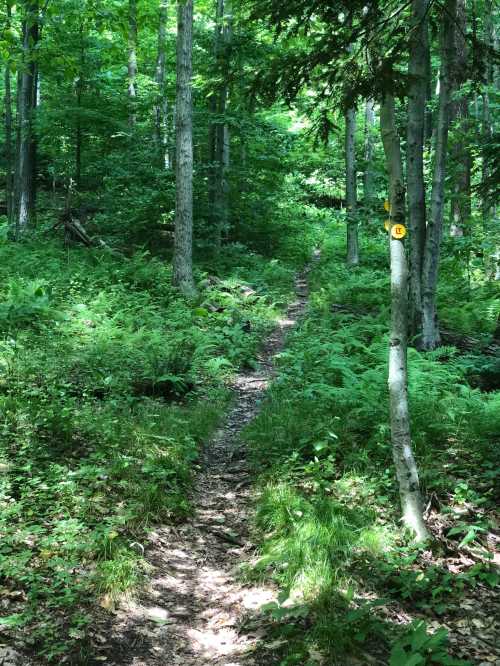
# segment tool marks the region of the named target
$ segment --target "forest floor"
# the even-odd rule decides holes
[[[113,666],[196,665],[214,664],[229,666],[278,663],[273,661],[273,643],[260,643],[266,632],[264,619],[258,609],[277,598],[277,590],[271,587],[245,583],[241,580],[240,565],[251,558],[254,547],[250,539],[249,528],[253,490],[240,433],[256,415],[274,372],[273,359],[283,348],[286,335],[304,312],[308,300],[307,267],[295,280],[296,298],[265,343],[259,356],[257,370],[241,371],[233,380],[234,403],[225,422],[205,448],[192,498],[195,511],[191,519],[178,526],[164,525],[151,532],[144,546],[148,569],[148,585],[138,597],[123,602],[116,608],[111,626],[100,626],[92,641],[97,652],[96,663],[101,660]]]

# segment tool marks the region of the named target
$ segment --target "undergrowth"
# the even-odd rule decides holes
[[[0,631],[13,644],[31,648],[40,657],[57,664],[66,655],[84,650],[86,633],[97,603],[108,609],[120,595],[133,589],[144,575],[141,544],[148,527],[159,521],[180,521],[191,512],[188,494],[200,446],[212,432],[228,402],[227,379],[239,366],[252,366],[261,341],[292,294],[295,260],[262,257],[243,245],[228,245],[215,263],[205,262],[196,273],[201,295],[193,303],[183,299],[170,287],[171,269],[169,263],[140,250],[127,257],[96,250],[64,248],[45,239],[24,245],[0,245],[0,591],[2,598]]]
[[[399,524],[398,494],[392,465],[387,399],[388,298],[389,278],[384,237],[365,240],[363,251],[371,257],[364,267],[348,271],[343,261],[343,234],[334,226],[311,278],[311,303],[306,316],[289,338],[284,352],[278,356],[278,373],[261,412],[245,432],[255,469],[260,472],[261,492],[257,507],[256,527],[262,550],[249,576],[272,577],[281,585],[280,603],[267,606],[279,637],[286,640],[281,664],[313,664],[318,647],[329,663],[344,664],[346,655],[354,653],[362,660],[368,651],[390,665],[466,663],[448,653],[446,631],[432,632],[425,622],[458,610],[463,591],[478,584],[494,587],[499,577],[490,567],[487,541],[495,502],[494,481],[499,462],[497,444],[500,433],[500,405],[498,392],[483,393],[469,385],[467,363],[456,348],[447,347],[428,354],[409,349],[409,386],[413,439],[431,526],[437,535],[460,552],[467,547],[480,555],[478,564],[451,571],[438,545],[435,552],[414,548]],[[475,302],[476,312],[488,312],[491,289],[486,285],[478,287],[485,299]],[[397,610],[417,619],[411,627],[401,623]]]

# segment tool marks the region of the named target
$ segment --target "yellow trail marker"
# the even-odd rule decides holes
[[[384,209],[388,212],[390,212],[391,206],[390,207],[390,203],[387,199],[384,203]]]
[[[384,223],[384,227],[386,231],[389,231],[391,226],[391,222],[390,220],[386,220]]]
[[[406,228],[404,225],[400,224],[396,224],[392,227],[391,231],[392,237],[395,239],[402,239],[406,236],[407,232]]]

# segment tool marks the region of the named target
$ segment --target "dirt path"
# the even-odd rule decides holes
[[[274,599],[274,591],[269,588],[243,585],[238,576],[239,565],[250,557],[253,547],[249,539],[248,523],[251,513],[252,487],[240,433],[255,416],[273,373],[273,358],[283,347],[286,334],[294,325],[305,309],[308,295],[307,270],[296,278],[296,299],[267,342],[259,357],[259,369],[240,373],[233,383],[235,398],[234,405],[225,423],[205,449],[193,496],[193,505],[197,509],[193,519],[178,527],[165,526],[154,530],[146,547],[146,556],[151,567],[150,584],[141,597],[118,611],[115,624],[103,647],[101,659],[114,666],[209,666],[246,666],[273,663],[273,655],[258,646],[264,633],[263,623],[258,620],[258,610],[262,604]]]

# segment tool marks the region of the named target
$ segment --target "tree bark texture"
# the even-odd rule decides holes
[[[440,254],[440,250],[443,228],[445,184],[447,161],[448,135],[450,116],[452,81],[452,68],[454,61],[455,42],[456,0],[446,0],[443,11],[441,29],[441,63],[439,105],[436,132],[435,158],[432,188],[430,217],[427,228],[424,262],[422,276],[422,300],[423,306],[422,347],[427,350],[433,349],[439,345],[440,340],[436,301]]]
[[[166,90],[166,43],[168,12],[168,0],[160,0],[159,9],[158,40],[158,45],[155,75],[155,81],[157,85],[157,99],[155,105],[155,143],[159,162],[165,169],[169,169],[171,165],[169,146],[168,101]]]
[[[35,50],[39,37],[39,11],[38,0],[28,0],[24,6],[24,11],[22,41],[22,71],[19,75],[18,96],[18,136],[15,193],[15,237],[18,241],[35,222],[36,168],[35,112],[36,106],[37,66],[35,58]]]
[[[429,55],[429,45],[427,20],[428,0],[413,0],[410,39],[410,53],[408,70],[409,78],[407,140],[407,172],[410,242],[410,333],[418,347],[422,321],[422,299],[421,286],[426,230],[426,204],[424,174],[424,163],[425,119],[428,87],[429,87],[427,62]]]
[[[472,161],[470,152],[467,146],[467,137],[470,127],[467,96],[462,90],[452,102],[451,111],[451,120],[455,122],[454,142],[451,148],[451,162],[453,166],[450,235],[454,237],[462,237],[466,231],[471,215],[471,167]],[[468,53],[466,38],[466,9],[465,0],[457,0],[457,24],[455,32],[455,62],[453,68],[453,88],[458,91],[467,79]]]
[[[232,29],[231,6],[230,0],[217,0],[216,23],[216,32],[214,38],[214,44],[218,74],[222,83],[215,98],[217,121],[214,128],[215,134],[213,138],[215,159],[214,198],[215,230],[214,239],[216,247],[220,247],[223,235],[228,232],[229,220],[229,187],[228,176],[230,165],[230,129],[225,117],[227,108],[229,90],[228,85],[230,52],[232,40]]]
[[[418,541],[427,540],[428,534],[424,521],[417,466],[413,453],[411,439],[407,381],[408,282],[408,269],[404,240],[395,240],[389,233],[391,276],[391,325],[389,351],[389,385],[391,440],[396,473],[398,479],[404,524],[412,531]],[[386,95],[381,108],[381,132],[389,178],[389,183],[391,210],[391,226],[405,223],[405,192],[400,142],[396,127],[393,96]]]
[[[173,283],[185,295],[192,298],[196,293],[192,267],[193,205],[193,114],[192,91],[192,57],[193,35],[193,0],[178,0],[177,27],[177,74],[176,97],[176,206],[173,274]]]
[[[356,163],[355,144],[356,122],[356,110],[353,108],[346,110],[345,117],[345,151],[346,173],[346,194],[347,216],[347,266],[355,266],[359,265],[359,248],[358,235],[357,210],[357,182]]]
[[[7,216],[10,225],[12,220],[14,197],[13,186],[14,188],[14,161],[13,138],[13,123],[12,104],[11,81],[11,62],[9,57],[5,63],[4,76],[4,90],[5,134],[6,181],[5,184],[6,200]],[[11,17],[11,8],[8,0],[6,4],[7,28],[10,29]]]

